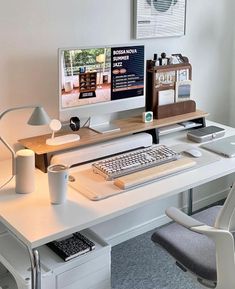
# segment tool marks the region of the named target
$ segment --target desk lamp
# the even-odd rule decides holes
[[[3,117],[3,116],[12,111],[25,109],[30,108],[34,108],[34,110],[32,114],[27,123],[30,125],[36,126],[39,125],[45,125],[49,123],[50,122],[50,118],[42,107],[33,105],[29,105],[31,106],[23,106],[11,108],[6,110],[2,112],[0,112],[0,121]],[[0,140],[7,148],[11,153],[12,161],[12,175],[9,180],[7,180],[4,184],[0,186],[0,189],[4,187],[7,183],[9,183],[16,174],[15,167],[15,161],[16,156],[15,152],[9,144],[0,136]]]

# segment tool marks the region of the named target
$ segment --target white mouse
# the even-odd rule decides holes
[[[193,157],[198,158],[203,155],[202,154],[198,149],[190,148],[192,149],[185,150],[184,153],[188,154]]]

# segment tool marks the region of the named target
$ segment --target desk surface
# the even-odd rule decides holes
[[[22,195],[14,193],[14,182],[12,182],[2,190],[0,192],[0,221],[4,224],[22,240],[26,244],[31,248],[35,248],[55,239],[105,221],[128,212],[155,200],[169,196],[197,186],[218,178],[235,172],[235,158],[231,159],[222,158],[213,164],[208,165],[172,176],[168,178],[160,180],[98,202],[91,201],[74,190],[69,186],[67,202],[62,205],[50,205],[47,181],[47,175],[36,169],[36,191],[30,194]],[[172,134],[162,137],[160,142],[167,145],[173,145],[183,143],[198,145],[187,140],[185,131]],[[211,124],[218,125],[226,129],[226,136],[235,135],[235,129],[211,122],[206,123]],[[73,168],[73,170],[78,170],[82,168]]]

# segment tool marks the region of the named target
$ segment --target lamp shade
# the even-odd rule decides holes
[[[98,54],[100,55],[96,56],[96,61],[99,63],[104,63],[105,61],[105,54]]]
[[[41,107],[36,107],[33,112],[27,123],[30,125],[34,125],[35,126],[40,125],[44,125],[49,124],[51,120],[50,119],[45,110]]]

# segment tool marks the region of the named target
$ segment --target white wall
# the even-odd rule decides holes
[[[58,76],[57,49],[60,47],[85,46],[142,42],[146,45],[146,58],[151,58],[154,52],[181,53],[188,56],[193,66],[193,94],[199,108],[210,112],[211,118],[227,123],[229,110],[228,97],[228,91],[231,68],[231,45],[232,38],[230,20],[230,0],[223,1],[199,0],[188,0],[187,15],[187,33],[185,37],[178,38],[156,39],[141,41],[131,40],[133,16],[132,18],[133,1],[129,0],[112,1],[108,0],[69,0],[65,1],[59,0],[42,1],[30,0],[19,1],[13,0],[1,2],[0,17],[0,34],[1,38],[0,45],[0,110],[16,105],[41,103],[53,118],[58,116]],[[5,117],[0,126],[1,132],[12,144],[20,138],[47,131],[47,128],[31,128],[25,124],[29,111],[18,112]],[[5,151],[0,153],[0,157],[6,156]]]
[[[231,0],[188,0],[187,15],[187,25],[186,36],[179,38],[157,39],[138,41],[132,39],[132,18],[133,1],[129,0],[112,1],[108,0],[69,0],[65,1],[59,0],[26,0],[22,1],[10,0],[1,2],[0,22],[0,110],[17,105],[41,103],[53,118],[58,116],[58,74],[57,51],[59,47],[87,46],[130,43],[145,43],[147,58],[151,58],[154,52],[181,53],[189,57],[193,67],[193,94],[199,108],[210,112],[210,118],[225,123],[229,122],[229,92],[232,66],[231,61],[233,36],[231,26],[232,17]],[[11,143],[16,143],[17,139],[49,131],[47,127],[33,129],[25,124],[30,111],[21,111],[7,116],[1,121],[0,128],[1,134]],[[6,150],[1,147],[0,152],[0,159],[8,156]]]

